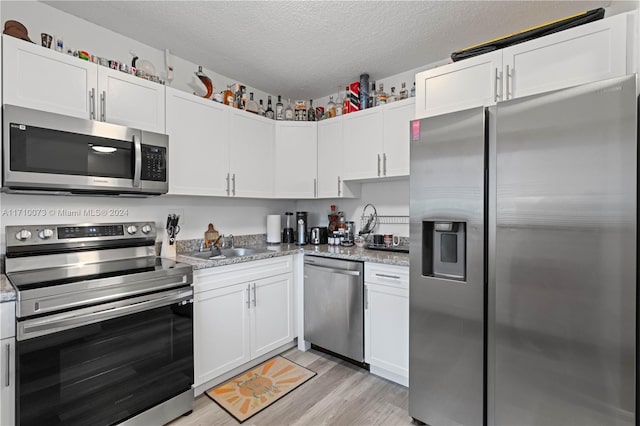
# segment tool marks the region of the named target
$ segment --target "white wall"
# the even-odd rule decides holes
[[[164,51],[153,48],[145,44],[56,9],[40,2],[30,0],[18,1],[11,1],[1,0],[1,12],[2,26],[5,21],[10,19],[19,21],[25,25],[28,31],[30,40],[40,45],[40,34],[44,32],[53,35],[63,37],[65,49],[70,48],[74,50],[85,50],[94,55],[131,64],[132,57],[129,50],[134,51],[141,59],[150,60],[154,64],[157,74],[165,80],[164,68],[165,64]],[[174,79],[170,86],[190,93],[194,91],[189,85],[194,77],[199,65],[174,56]],[[237,83],[236,79],[218,74],[212,70],[204,69],[204,73],[213,80],[215,93],[225,89],[228,84]],[[247,86],[247,94],[254,91],[254,100],[264,99],[265,107],[268,94],[256,88]]]
[[[361,230],[360,220],[364,206],[369,203],[375,205],[378,215],[401,216],[409,216],[409,179],[405,179],[383,182],[363,183],[361,189],[361,197],[357,199],[302,200],[295,203],[295,211],[309,211],[308,220],[310,226],[327,226],[330,207],[333,203],[337,206],[337,210],[345,213],[347,220],[354,221],[357,231]],[[409,237],[409,224],[381,224],[375,229],[375,233],[389,233]]]
[[[295,201],[175,196],[168,195],[156,197],[135,199],[127,198],[70,196],[50,196],[1,193],[0,198],[0,252],[4,253],[5,243],[4,227],[8,225],[39,224],[67,224],[95,222],[153,221],[164,230],[167,214],[174,213],[181,215],[180,223],[181,229],[178,240],[202,238],[209,222],[213,224],[220,233],[240,235],[266,233],[266,215],[271,214],[280,214],[295,209]]]

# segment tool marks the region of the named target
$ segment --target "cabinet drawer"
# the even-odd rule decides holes
[[[405,289],[409,289],[409,267],[381,264],[367,262],[365,265],[365,282],[370,283],[394,287]]]
[[[292,272],[292,256],[283,256],[279,257],[247,262],[239,264],[229,265],[194,271],[194,292],[198,293],[240,283]]]
[[[0,303],[0,339],[11,337],[15,336],[15,302],[11,301],[12,302],[4,302]]]

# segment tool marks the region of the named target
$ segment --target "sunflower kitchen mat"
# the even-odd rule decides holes
[[[232,415],[241,423],[270,405],[313,377],[318,374],[290,361],[283,357],[277,356],[235,377],[224,383],[206,391],[207,395],[225,410]]]

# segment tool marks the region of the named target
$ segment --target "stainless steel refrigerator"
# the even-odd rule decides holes
[[[636,423],[637,189],[637,110],[636,79],[633,75],[499,103],[489,108],[476,108],[411,122],[410,214],[411,218],[409,412],[413,418],[434,426],[445,425],[632,425]]]

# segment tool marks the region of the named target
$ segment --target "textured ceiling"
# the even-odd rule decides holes
[[[379,79],[445,59],[452,51],[586,10],[611,5],[612,1],[44,1],[49,5],[159,49],[169,48],[173,54],[269,93],[284,93],[296,99],[318,98],[332,92],[346,81],[355,81],[362,72],[368,72],[372,79]]]

